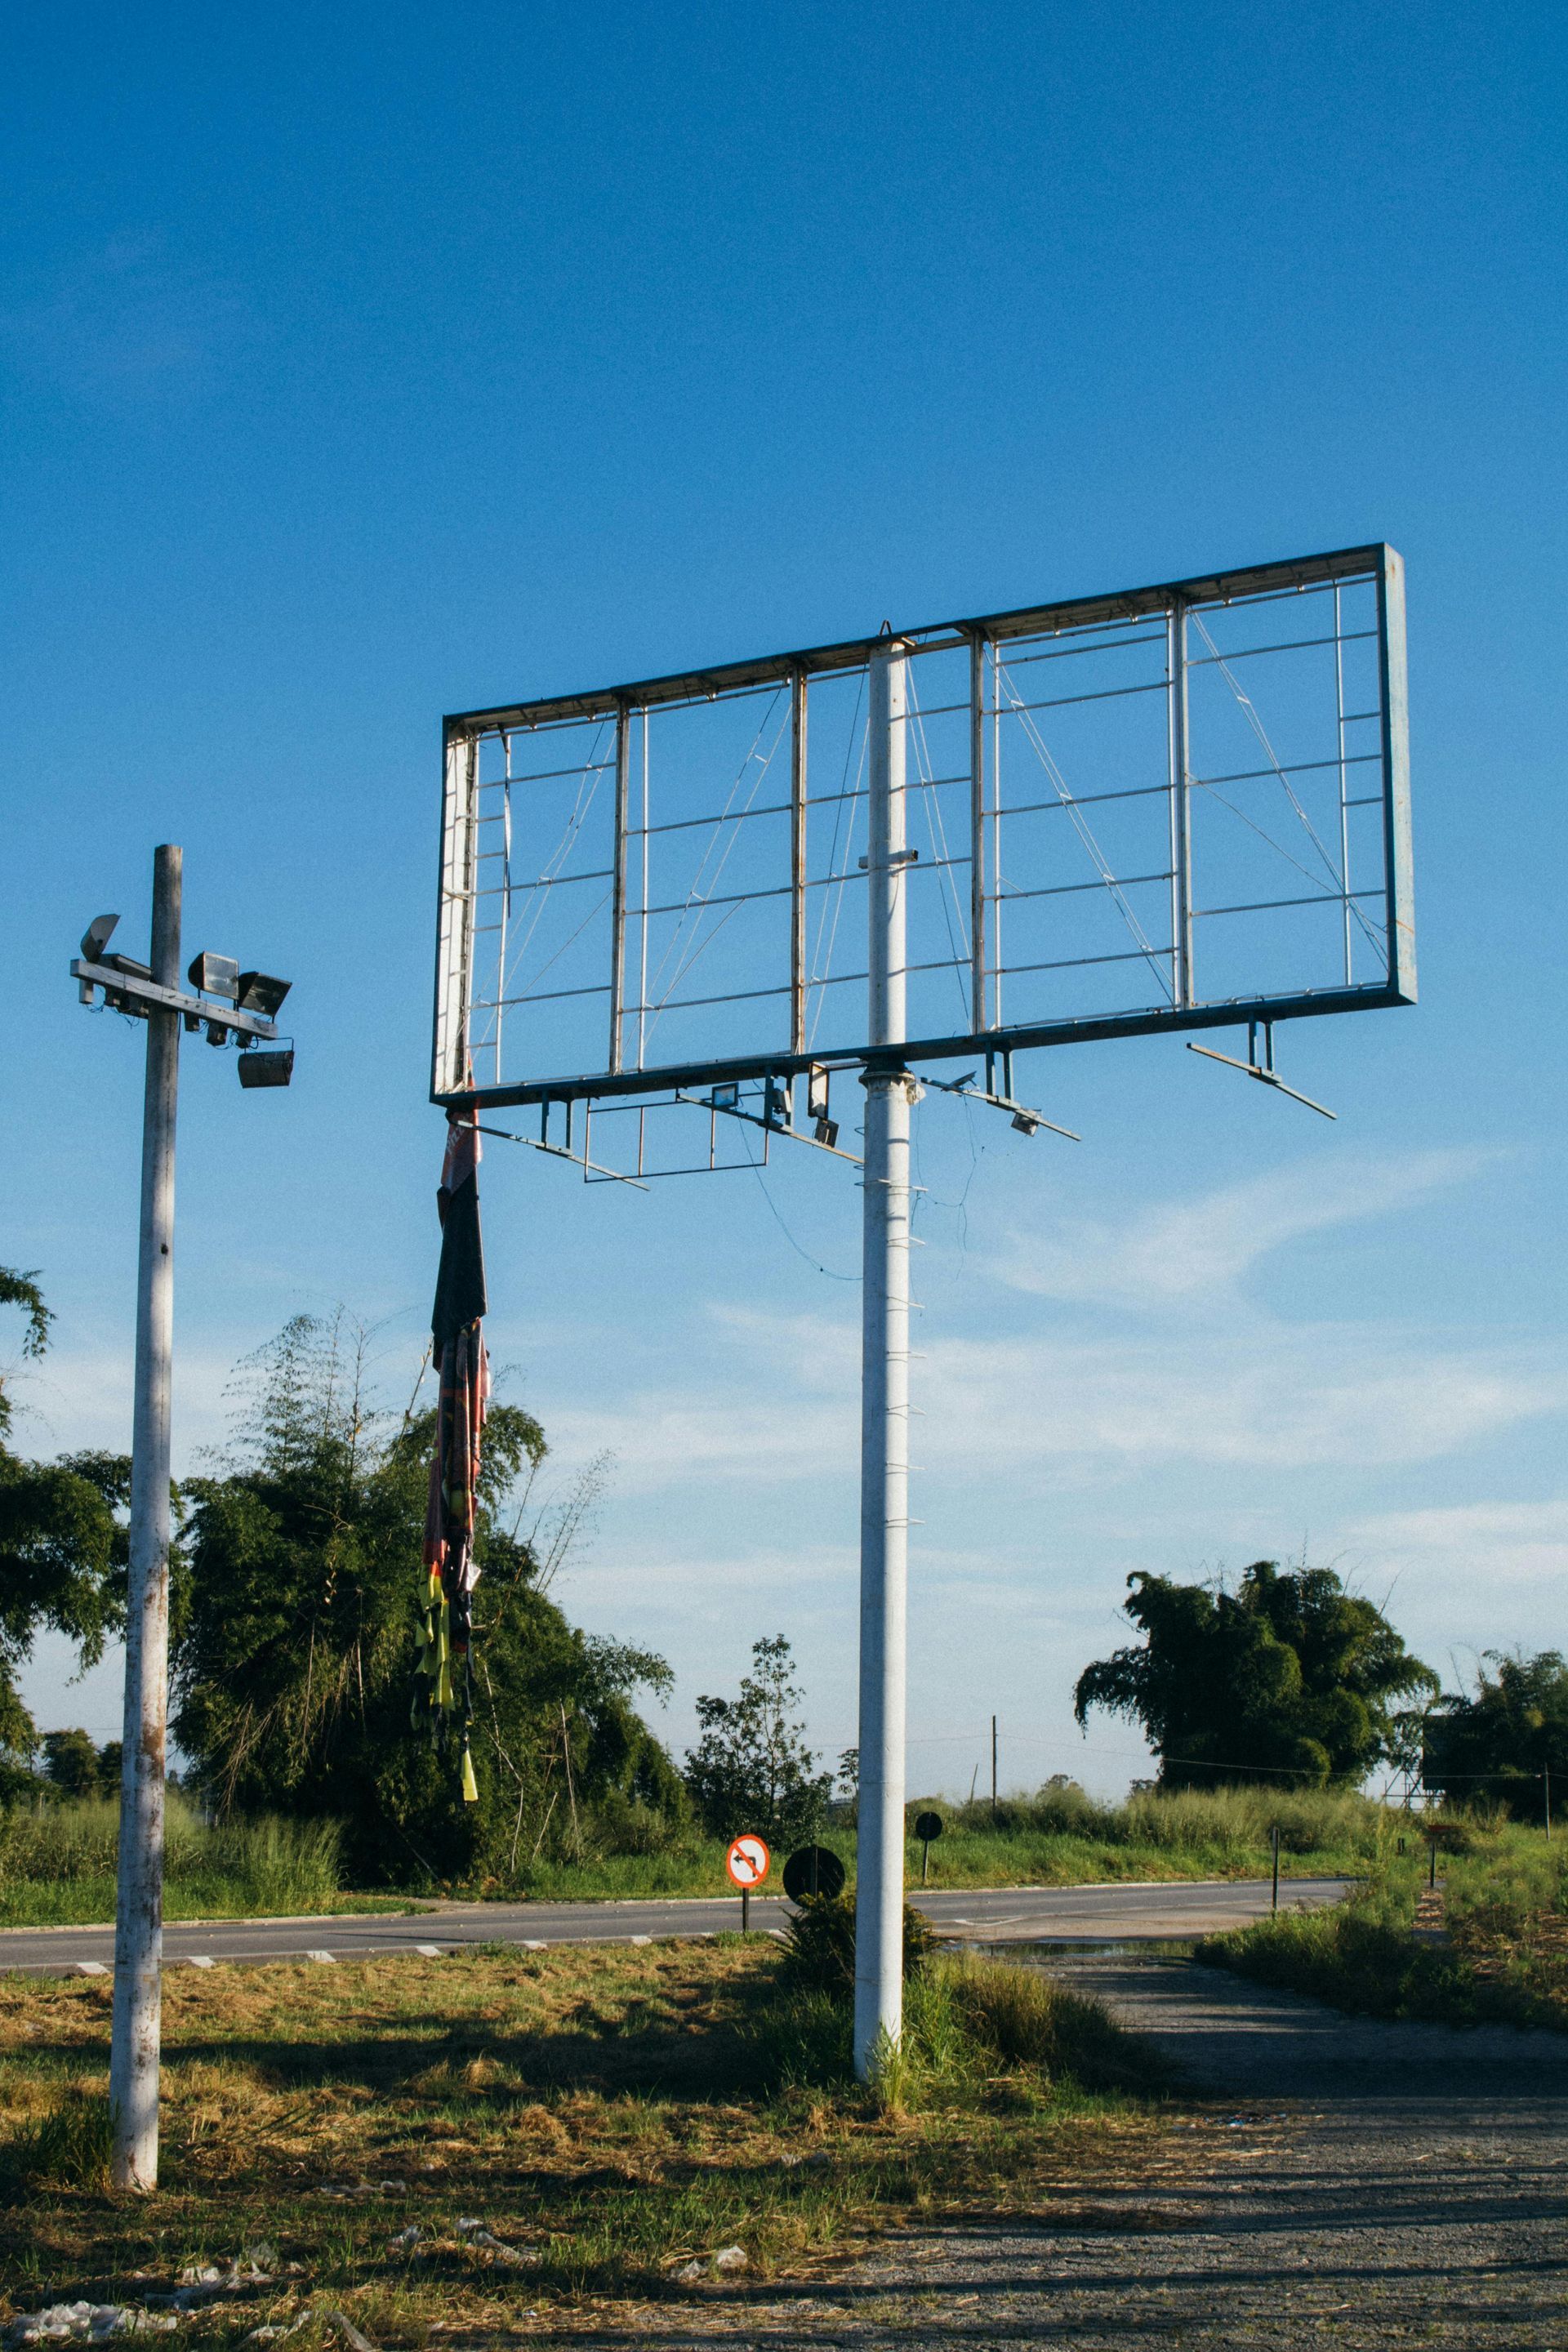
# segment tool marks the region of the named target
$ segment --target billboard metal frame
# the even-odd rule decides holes
[[[909,1039],[901,1050],[906,1062],[1009,1055],[1022,1050],[1128,1035],[1153,1035],[1407,1004],[1415,1000],[1403,562],[1394,549],[1374,544],[897,632],[909,654],[969,648],[971,678],[971,1027],[965,1032]],[[889,640],[886,634],[597,689],[455,714],[444,720],[444,793],[431,1100],[484,1109],[651,1093],[756,1077],[787,1079],[815,1066],[866,1066],[879,1057],[862,1034],[826,1046],[807,1045],[805,1033],[805,750],[810,681],[867,667]],[[1186,861],[1191,791],[1186,750],[1187,611],[1288,594],[1355,579],[1375,583],[1378,613],[1385,961],[1376,980],[1272,996],[1197,1000],[1192,987],[1192,906]],[[1016,640],[1163,616],[1167,626],[1173,814],[1173,1003],[1140,1010],[1021,1024],[988,1021],[988,911],[984,857],[973,852],[984,836],[984,669],[988,649]],[[626,969],[633,715],[756,692],[770,686],[789,690],[792,887],[789,1045],[752,1053],[629,1067],[626,1059]],[[615,807],[607,1050],[604,1066],[489,1085],[471,1083],[468,1036],[479,818],[479,749],[485,738],[595,720],[614,725]]]
[[[930,1084],[994,1103],[1028,1132],[1046,1121],[1011,1098],[1011,1056],[1029,1047],[1250,1023],[1264,1030],[1263,1059],[1240,1066],[1273,1085],[1272,1022],[1415,1002],[1403,565],[1392,549],[1374,545],[1099,597],[1036,607],[447,719],[432,1097],[450,1110],[541,1106],[540,1149],[568,1158],[579,1103],[585,1174],[594,1102],[637,1118],[637,1182],[644,1173],[640,1096],[691,1103],[706,1084],[711,1168],[721,1113],[795,1134],[791,1081],[806,1070],[809,1140],[833,1150],[839,1129],[827,1114],[827,1070],[857,1066],[864,1092],[858,1792],[854,2053],[862,2080],[880,2074],[897,2045],[902,2023],[912,1114],[923,1090],[909,1065],[963,1056],[986,1062],[984,1093],[966,1077]],[[790,797],[759,811],[779,828],[763,883],[727,895],[725,905],[791,900],[788,930],[774,927],[769,987],[756,988],[740,954],[727,991],[675,1005],[678,1010],[788,999],[787,1041],[770,1051],[645,1066],[649,999],[647,919],[719,902],[689,881],[683,905],[650,905],[649,836],[714,823],[711,813],[654,826],[648,807],[647,713],[770,690],[788,696]],[[1000,847],[1004,819],[1039,812],[1004,805],[995,739],[1010,640],[1069,639],[1023,660],[1105,650],[1092,634],[1131,621],[1153,656],[1152,677],[1016,709],[1155,695],[1138,755],[1150,780],[1081,795],[1039,754],[1076,828],[1090,798],[1166,803],[1154,871],[1117,875],[1089,836],[1096,880],[1009,889]],[[866,971],[813,977],[805,961],[807,736],[811,680],[857,670],[865,672],[864,790],[833,797],[865,801]],[[614,809],[589,871],[541,875],[529,889],[594,884],[603,895],[564,941],[569,948],[607,907],[608,933],[594,933],[590,986],[508,991],[511,793],[575,776],[579,807],[613,775]],[[1167,1000],[1164,1005],[1019,1024],[1002,1020],[1005,979],[1138,959],[1098,954],[1007,963],[999,933],[1005,903],[1099,887],[1110,890]],[[1273,775],[1312,839],[1332,887],[1209,907],[1194,889],[1193,794]],[[942,784],[966,797],[971,835],[963,858],[932,846],[945,868],[969,865],[968,947],[961,910],[950,938],[968,1031],[921,1037],[908,1034],[910,978],[941,967],[910,955],[910,800]],[[1308,907],[1338,908],[1332,962],[1274,964],[1279,993],[1205,999],[1194,978],[1194,926],[1213,916],[1258,917]],[[1250,697],[1228,673],[1228,660],[1331,646],[1338,758],[1281,764]],[[502,1014],[562,995],[604,1002],[609,1013],[604,1068],[506,1082]],[[1268,756],[1268,767],[1205,777],[1191,765],[1189,616]],[[1204,614],[1332,588],[1332,635],[1219,650]],[[930,652],[959,656],[951,698],[940,712],[966,740],[967,773],[924,774],[913,666]],[[865,1025],[836,1052],[808,1043],[810,989],[864,981]],[[590,725],[614,733],[582,761],[514,773],[514,734]],[[1290,781],[1310,767],[1337,771],[1338,854],[1327,848]],[[1381,870],[1374,887],[1352,889],[1351,809],[1381,812]],[[1346,711],[1344,647],[1352,636],[1377,646],[1377,705]],[[480,885],[482,793],[500,791],[500,881]],[[1344,628],[1342,583],[1375,588],[1376,625]],[[1157,946],[1131,916],[1124,893],[1145,886],[1161,893]],[[494,1054],[495,1085],[474,1083],[470,1031],[476,1015]],[[496,982],[475,984],[475,948],[493,929]],[[633,718],[641,718],[641,824],[633,824]],[[638,982],[626,1003],[628,914],[638,924]],[[1377,764],[1380,788],[1351,797],[1346,774]],[[481,747],[500,737],[505,774],[485,780]],[[1375,725],[1378,749],[1346,751],[1347,728]],[[847,834],[828,884],[848,881],[852,836]],[[565,1145],[549,1140],[552,1104],[564,1107]],[[632,842],[637,843],[642,887],[627,906]],[[1321,970],[1342,971],[1344,985],[1298,986]],[[1373,952],[1359,981],[1353,922]],[[760,1086],[761,1117],[739,1099],[746,1083]],[[990,806],[984,736],[993,719]],[[497,922],[479,923],[480,898],[495,901]],[[1248,811],[1230,810],[1279,851]],[[1364,900],[1383,900],[1382,924],[1369,918]]]

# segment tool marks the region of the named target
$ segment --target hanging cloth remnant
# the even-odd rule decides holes
[[[479,1573],[473,1552],[483,1426],[490,1383],[481,1325],[487,1303],[478,1194],[479,1133],[471,1121],[451,1112],[438,1200],[442,1243],[432,1327],[433,1359],[438,1385],[437,1443],[431,1464],[424,1555],[423,1615],[412,1717],[430,1723],[442,1745],[453,1727],[460,1737],[460,1780],[465,1802],[478,1801],[470,1745],[473,1707],[471,1596]]]

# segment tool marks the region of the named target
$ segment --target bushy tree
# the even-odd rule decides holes
[[[80,1727],[47,1732],[42,1738],[45,1777],[61,1796],[75,1799],[93,1798],[106,1792],[102,1787],[99,1749],[89,1734]]]
[[[539,1423],[515,1405],[493,1404],[486,1425],[476,1543],[474,1756],[480,1799],[463,1804],[454,1754],[435,1745],[425,1708],[411,1714],[433,1412],[383,1421],[363,1393],[360,1350],[347,1327],[300,1317],[245,1370],[240,1435],[217,1474],[188,1482],[181,1622],[174,1651],[174,1734],[218,1810],[332,1816],[343,1822],[345,1864],[365,1884],[504,1878],[541,1852],[581,1853],[611,1815],[673,1816],[685,1806],[678,1774],[629,1702],[637,1687],[667,1688],[669,1669],[653,1654],[582,1635],[546,1595],[552,1552],[522,1532],[520,1494],[546,1451]],[[554,1550],[572,1531],[569,1508]]]
[[[816,1772],[817,1757],[804,1744],[804,1727],[795,1714],[803,1695],[793,1681],[793,1660],[789,1642],[781,1634],[753,1643],[752,1675],[742,1677],[737,1697],[699,1696],[695,1705],[702,1736],[686,1758],[685,1780],[707,1828],[726,1840],[748,1830],[770,1841],[791,1844],[814,1837],[826,1819],[834,1782],[832,1771]]]
[[[129,1500],[130,1465],[127,1459],[100,1453],[80,1453],[49,1463],[25,1460],[8,1448],[14,1407],[0,1377],[0,1759],[7,1783],[30,1759],[37,1745],[37,1728],[21,1700],[15,1678],[38,1632],[53,1629],[76,1643],[84,1665],[97,1662],[106,1639],[122,1624],[127,1550],[122,1512]],[[33,1275],[0,1267],[0,1305],[18,1306],[26,1318],[23,1356],[39,1358],[47,1347],[51,1317]]]
[[[1436,1676],[1406,1651],[1399,1635],[1372,1602],[1347,1592],[1333,1571],[1258,1561],[1246,1570],[1235,1591],[1220,1584],[1185,1584],[1141,1571],[1132,1575],[1124,1609],[1145,1640],[1088,1666],[1075,1687],[1075,1713],[1080,1725],[1096,1706],[1137,1722],[1161,1761],[1161,1787],[1209,1786],[1228,1780],[1255,1784],[1259,1773],[1319,1783],[1358,1781],[1397,1738],[1394,1702],[1413,1693],[1436,1690]]]
[[[1568,1662],[1555,1650],[1528,1657],[1489,1651],[1479,1668],[1474,1694],[1445,1694],[1424,1716],[1421,1778],[1426,1788],[1455,1803],[1480,1800],[1501,1803],[1516,1819],[1543,1821],[1549,1781],[1554,1808],[1568,1803]]]

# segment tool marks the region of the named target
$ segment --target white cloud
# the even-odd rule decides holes
[[[913,1458],[949,1479],[984,1473],[1024,1488],[1167,1465],[1342,1468],[1420,1462],[1449,1454],[1523,1421],[1568,1408],[1568,1365],[1559,1349],[1435,1343],[1415,1331],[1357,1324],[1283,1325],[1238,1316],[1232,1325],[1131,1338],[1049,1333],[986,1340],[937,1338],[916,1370]],[[725,1318],[711,1347],[682,1350],[680,1374],[639,1387],[607,1408],[551,1405],[549,1424],[560,1454],[615,1452],[616,1494],[752,1481],[767,1486],[853,1475],[859,1441],[858,1331],[845,1323],[758,1314]]]
[[[1356,1522],[1349,1531],[1349,1542],[1370,1559],[1423,1583],[1459,1584],[1477,1593],[1506,1587],[1547,1587],[1554,1601],[1568,1579],[1568,1497],[1526,1503],[1497,1501],[1375,1514]]]
[[[1067,1299],[1145,1308],[1203,1296],[1226,1297],[1261,1258],[1294,1241],[1336,1226],[1413,1205],[1439,1191],[1466,1182],[1498,1156],[1485,1151],[1453,1150],[1382,1158],[1343,1157],[1296,1165],[1184,1202],[1142,1208],[1117,1223],[1085,1220],[1053,1226],[1048,1237],[1018,1234],[991,1270],[996,1278],[1016,1290]]]
[[[1099,1462],[1142,1467],[1169,1462],[1276,1466],[1389,1465],[1444,1455],[1522,1420],[1568,1407],[1568,1364],[1543,1350],[1436,1347],[1415,1334],[1323,1324],[1191,1331],[1171,1339],[947,1341],[932,1349],[921,1381],[926,1453],[997,1466]]]

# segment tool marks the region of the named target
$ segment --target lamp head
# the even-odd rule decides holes
[[[292,982],[256,971],[247,971],[237,974],[237,1003],[239,1009],[251,1013],[264,1019],[269,1019],[276,1013],[289,992]]]
[[[199,993],[222,998],[232,1003],[237,998],[239,978],[238,965],[236,960],[203,950],[194,958],[188,969],[188,978],[192,985]]]

